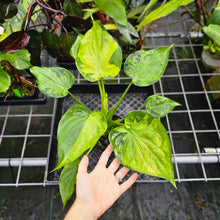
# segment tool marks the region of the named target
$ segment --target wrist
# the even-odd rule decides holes
[[[70,220],[74,219],[81,220],[95,220],[97,219],[94,215],[90,208],[89,206],[88,208],[88,204],[85,203],[80,201],[81,200],[76,199],[71,208],[67,214],[64,220]]]

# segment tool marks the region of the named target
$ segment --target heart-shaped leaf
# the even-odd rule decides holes
[[[11,83],[11,80],[9,74],[0,68],[0,93],[4,93],[8,91],[6,90],[8,90]]]
[[[63,116],[59,123],[57,135],[58,141],[58,153],[59,159],[57,167],[54,169],[58,169],[73,161],[79,157],[83,153],[87,150],[94,147],[97,142],[101,136],[107,129],[107,123],[104,115],[101,111],[97,111],[91,112],[88,109],[81,105],[75,105],[70,108]]]
[[[30,54],[27,49],[23,49],[16,52],[10,53],[5,53],[0,51],[0,61],[3,60],[7,61],[13,66],[17,69],[22,70],[27,69],[31,66],[30,61]]]
[[[74,191],[75,187],[74,188],[75,184],[78,167],[80,160],[76,160],[70,163],[65,166],[64,167],[61,173],[59,181],[59,189],[61,196],[63,205],[63,209],[65,207],[67,202],[70,198]]]
[[[162,117],[166,115],[171,111],[172,111],[174,107],[182,105],[168,98],[161,96],[157,95],[153,95],[149,97],[148,97],[145,103],[146,111],[152,116],[157,118],[158,117]]]
[[[116,128],[111,131],[109,137],[111,144],[114,150],[115,155],[120,162],[125,166],[133,170],[147,174],[167,179],[175,186],[174,176],[172,163],[171,156],[171,149],[170,142],[165,129],[159,120],[151,116],[144,111],[132,111],[126,116],[124,125]]]
[[[60,98],[65,96],[68,94],[68,90],[72,87],[73,84],[75,79],[72,73],[64,68],[60,67],[49,67],[51,68],[45,67],[39,67],[35,66],[30,68],[31,73],[36,77],[39,88],[41,92],[48,96],[56,98]]]
[[[135,52],[129,55],[125,62],[124,67],[124,72],[129,76],[133,78],[132,80],[135,85],[140,86],[148,86],[156,82],[163,74],[167,65],[170,50],[173,45],[165,47],[160,47],[156,49],[150,50],[149,51],[141,50]]]
[[[81,74],[89,81],[95,81],[101,78],[111,78],[116,76],[119,72],[121,67],[122,57],[122,53],[121,49],[117,43],[109,33],[105,30],[103,26],[93,20],[93,26],[84,36],[80,41],[79,37],[78,39],[71,49],[71,54],[74,54],[76,61],[76,65]]]

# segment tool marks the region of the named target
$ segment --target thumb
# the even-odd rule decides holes
[[[79,164],[78,171],[78,173],[87,173],[88,163],[89,165],[89,159],[87,155],[84,155]]]

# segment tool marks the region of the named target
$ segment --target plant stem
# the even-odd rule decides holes
[[[98,84],[100,92],[101,100],[101,109],[104,115],[107,116],[108,112],[108,97],[106,92],[105,89],[103,78],[102,77],[100,82],[100,80],[98,80]]]
[[[107,117],[108,111],[108,96],[105,90],[105,87],[103,77],[101,80],[103,92],[103,97],[104,95],[103,100],[104,113]]]
[[[35,2],[30,3],[28,10],[28,11],[25,23],[24,27],[24,31],[28,30],[27,29],[28,24],[29,22],[30,16],[37,3],[37,0],[33,1]]]
[[[69,91],[68,91],[68,94],[79,104],[85,106]]]
[[[37,0],[37,2],[39,5],[47,10],[51,11],[57,14],[59,13],[65,16],[65,13],[64,12],[60,10],[56,10],[51,7],[48,3],[43,1],[42,3],[41,0]]]
[[[132,80],[129,85],[128,85],[126,89],[117,103],[114,107],[112,107],[108,114],[108,118],[107,116],[108,121],[111,121],[114,114],[117,109],[121,103],[128,91],[133,83]]]
[[[86,154],[88,156],[92,150],[95,146],[93,148],[92,146]]]

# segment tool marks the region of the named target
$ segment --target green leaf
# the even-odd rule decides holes
[[[207,25],[212,24],[214,24],[219,25],[220,23],[220,1],[218,1],[218,3],[215,8],[210,17],[208,20]]]
[[[11,82],[11,81],[10,77],[8,73],[1,69],[0,70],[0,93],[6,93],[10,86]]]
[[[147,51],[141,50],[135,52],[129,55],[125,62],[124,66],[124,70],[125,74],[133,78],[133,83],[138,86],[148,86],[156,82],[161,77],[164,72],[168,62],[169,52],[173,45],[165,47],[159,47],[159,48]]]
[[[94,21],[93,22],[93,27],[86,33],[82,39],[78,38],[75,45],[71,48],[71,55],[73,55],[76,60],[76,65],[81,74],[89,81],[95,81],[101,78],[111,78],[116,76],[119,72],[121,67],[122,57],[122,53],[121,49],[117,43],[112,37],[104,28],[103,26]]]
[[[129,21],[127,27],[124,26],[117,23],[116,22],[119,32],[123,35],[124,35],[127,40],[131,43],[133,42],[133,41],[132,37],[139,38],[139,35],[138,34],[130,22]]]
[[[48,96],[56,98],[60,98],[65,96],[68,94],[68,90],[72,87],[73,84],[75,79],[71,72],[61,67],[49,67],[51,68],[45,67],[39,67],[35,66],[30,68],[31,73],[36,77],[39,88],[41,92]]]
[[[174,107],[182,105],[168,98],[161,96],[157,95],[153,95],[149,97],[148,97],[145,103],[146,111],[152,116],[157,118],[158,117],[162,117],[166,115],[171,111],[172,111]]]
[[[64,3],[64,11],[66,15],[81,17],[82,17],[82,11],[81,11],[82,9],[80,4],[79,4],[74,0],[65,0]]]
[[[209,37],[220,46],[220,25],[217,25],[211,24],[207,27],[208,26],[203,27],[203,30],[208,37]]]
[[[137,30],[138,31],[146,24],[147,24],[155,20],[170,14],[171,13],[177,9],[178,9],[178,7],[189,4],[190,3],[194,1],[192,0],[171,0],[167,2],[154,10],[144,18],[142,22],[138,25]]]
[[[60,36],[60,41],[61,47],[65,52],[68,55],[70,55],[70,50],[72,46],[76,39],[76,36],[74,34],[70,33],[66,34],[67,33],[62,33]]]
[[[45,47],[51,56],[56,57],[59,53],[60,44],[58,35],[49,31],[48,29],[44,29],[42,33],[42,37],[43,43]]]
[[[127,18],[135,18],[135,16],[139,14],[146,8],[147,4],[146,5],[142,5],[133,9],[127,14]]]
[[[105,117],[101,111],[97,111],[91,112],[88,109],[81,105],[75,105],[70,108],[63,116],[59,123],[57,135],[58,141],[58,153],[59,159],[57,167],[54,169],[58,169],[75,160],[87,150],[93,148],[101,136],[107,129],[107,123]]]
[[[217,8],[216,7],[213,13],[212,13],[207,23],[207,25],[212,24],[214,24],[219,25],[220,23],[220,7]]]
[[[69,200],[73,193],[75,188],[75,184],[78,167],[80,160],[76,160],[70,163],[65,166],[64,167],[61,173],[59,181],[59,189],[62,200],[63,205],[63,209],[65,207],[68,200]]]
[[[114,19],[114,20],[122,25],[127,26],[127,24],[126,11],[124,6],[121,0],[94,0],[95,4],[103,11],[108,15]]]
[[[9,19],[16,15],[18,11],[17,8],[17,6],[13,4],[9,4],[5,2],[2,2],[1,0],[0,5],[0,20]]]
[[[12,32],[19,31],[23,28],[22,27],[24,20],[26,17],[26,12],[22,4],[18,4],[17,7],[18,13],[16,15],[9,19],[4,19],[5,23],[2,24],[5,30],[3,31],[8,34],[11,34]]]
[[[114,150],[115,155],[120,162],[125,166],[131,169],[136,171],[166,179],[172,183],[176,187],[174,179],[174,175],[171,156],[171,149],[170,142],[165,129],[159,120],[151,116],[143,111],[133,111],[126,116],[124,125],[116,128],[111,131],[109,137],[111,144]]]
[[[5,53],[1,51],[0,52],[0,61],[3,60],[7,61],[13,66],[17,69],[22,70],[27,69],[31,66],[30,61],[30,53],[25,49],[21,49],[21,50],[11,53]]]
[[[78,2],[82,3],[91,2],[94,0],[78,0]]]
[[[84,35],[78,35],[74,43],[71,47],[70,51],[70,55],[75,59],[77,59],[78,52],[81,40],[82,40],[83,36]]]
[[[100,10],[98,7],[96,7],[94,8],[89,9],[91,8],[88,9],[84,9],[84,13],[85,11],[83,18],[84,19],[86,20],[87,19],[91,17],[92,15]]]

